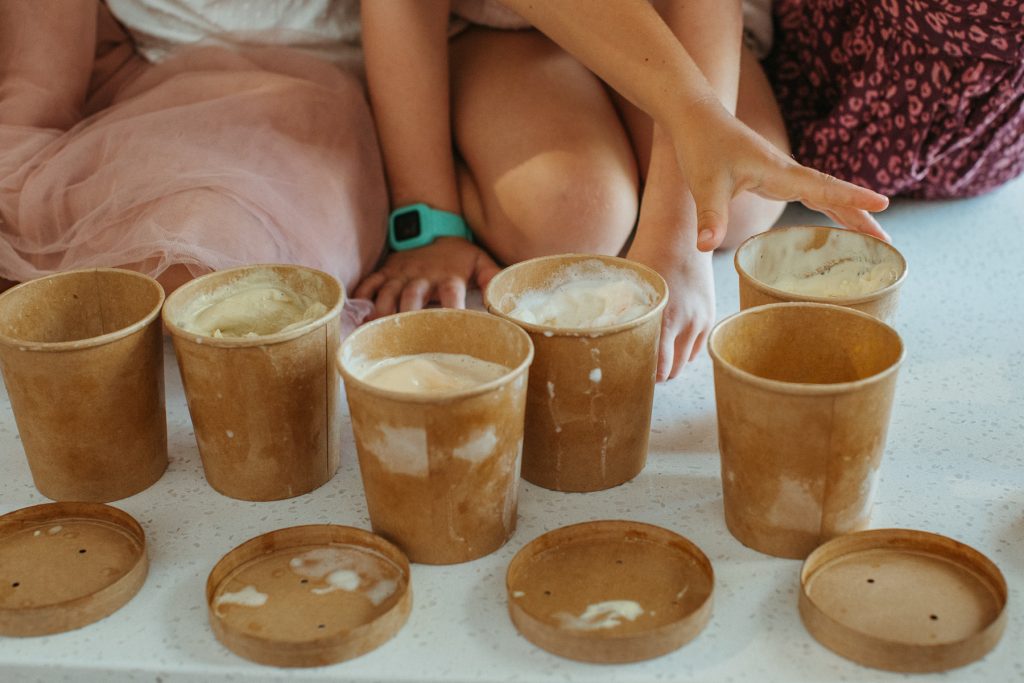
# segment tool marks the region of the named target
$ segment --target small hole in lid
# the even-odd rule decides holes
[[[324,624],[319,624],[318,627],[318,629],[324,629],[326,625]]]
[[[549,590],[545,590],[544,593],[545,596],[549,596],[551,595],[551,591]]]
[[[88,551],[86,549],[82,548],[83,549],[79,549],[78,553],[80,554],[84,554]]]
[[[868,578],[867,581],[868,583],[872,583],[872,584],[876,581],[872,578]]]
[[[20,586],[20,582],[16,581],[11,584],[13,588],[16,588]]]
[[[617,559],[616,562],[618,564],[623,564],[623,560],[621,559]]]
[[[300,580],[301,585],[302,584],[306,584],[308,583],[308,579],[303,578],[303,579]]]
[[[938,620],[938,616],[935,614],[931,614],[929,618],[930,618],[930,620],[934,621]]]

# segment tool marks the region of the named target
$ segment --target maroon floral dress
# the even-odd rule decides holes
[[[929,198],[962,197],[980,194],[1020,174],[1024,168],[1024,0],[775,0],[775,48],[765,64],[787,122],[796,158],[802,163],[887,194]]]

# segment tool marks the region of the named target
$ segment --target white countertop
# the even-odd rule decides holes
[[[282,527],[313,523],[336,523],[369,528],[350,430],[345,424],[342,468],[333,480],[312,494],[274,503],[244,503],[218,495],[204,479],[170,343],[165,347],[171,467],[150,490],[114,504],[139,519],[148,536],[152,569],[142,590],[130,603],[105,620],[67,634],[26,639],[0,638],[0,681],[267,681],[271,680],[430,681],[879,681],[902,676],[860,667],[825,650],[803,629],[797,611],[799,561],[772,558],[745,548],[727,532],[723,517],[711,367],[706,353],[677,380],[657,389],[647,470],[632,482],[604,493],[561,494],[522,484],[518,530],[505,547],[485,558],[459,566],[413,566],[414,607],[408,623],[393,640],[359,659],[320,669],[284,670],[251,664],[221,647],[209,629],[203,592],[208,571],[227,550],[256,535]],[[872,526],[911,527],[945,534],[978,548],[999,566],[1010,584],[1009,621],[1001,644],[983,660],[943,676],[956,681],[1024,681],[1024,395],[1024,315],[1019,297],[1024,293],[1024,180],[984,197],[959,202],[898,202],[882,218],[910,265],[896,322],[908,353],[900,375]],[[526,542],[555,527],[600,518],[634,519],[663,526],[693,539],[712,560],[716,574],[715,610],[708,628],[684,648],[658,659],[631,665],[588,665],[562,659],[538,649],[519,636],[507,616],[504,576],[507,563]],[[5,391],[0,402],[0,513],[47,501],[33,488]],[[737,286],[730,253],[715,256],[719,317],[738,309]],[[779,224],[821,223],[816,215],[793,206]]]

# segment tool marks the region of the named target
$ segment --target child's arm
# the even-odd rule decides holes
[[[98,7],[95,0],[77,0],[73,3],[62,0],[0,1],[0,124],[45,128],[68,128],[79,120],[92,69]]]
[[[436,209],[461,214],[451,138],[447,33],[450,3],[442,0],[374,0],[362,3],[363,41],[368,86],[385,163],[393,208],[422,202]],[[482,287],[498,268],[483,251],[458,237],[443,237],[427,246],[391,254],[382,268],[365,279],[355,291],[357,297],[375,299],[377,315],[421,308],[434,294],[444,306],[463,307],[467,283],[475,280]]]
[[[695,358],[715,321],[715,297],[711,256],[696,249],[698,231],[694,201],[680,170],[671,139],[661,126],[654,126],[648,166],[636,235],[627,256],[654,268],[666,279],[670,289],[669,301],[664,313],[659,353],[658,380],[662,381],[677,375],[687,363]],[[725,108],[734,113],[738,96],[743,14],[739,0],[667,0],[658,6],[662,18],[692,56]]]
[[[729,200],[746,189],[768,198],[801,201],[810,208],[820,210],[849,228],[880,236],[885,235],[867,212],[885,209],[888,203],[886,197],[802,166],[780,152],[729,113],[693,59],[647,0],[622,0],[618,2],[592,2],[588,0],[503,0],[642,110],[646,111],[671,139],[678,162],[688,182],[696,205],[699,249],[710,250],[720,245],[726,231]]]

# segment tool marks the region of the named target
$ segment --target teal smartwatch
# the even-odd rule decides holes
[[[407,250],[431,244],[436,238],[446,236],[459,237],[472,242],[472,234],[463,218],[455,213],[434,209],[423,203],[419,203],[398,208],[391,213],[389,219],[388,241],[391,248],[396,251]]]

